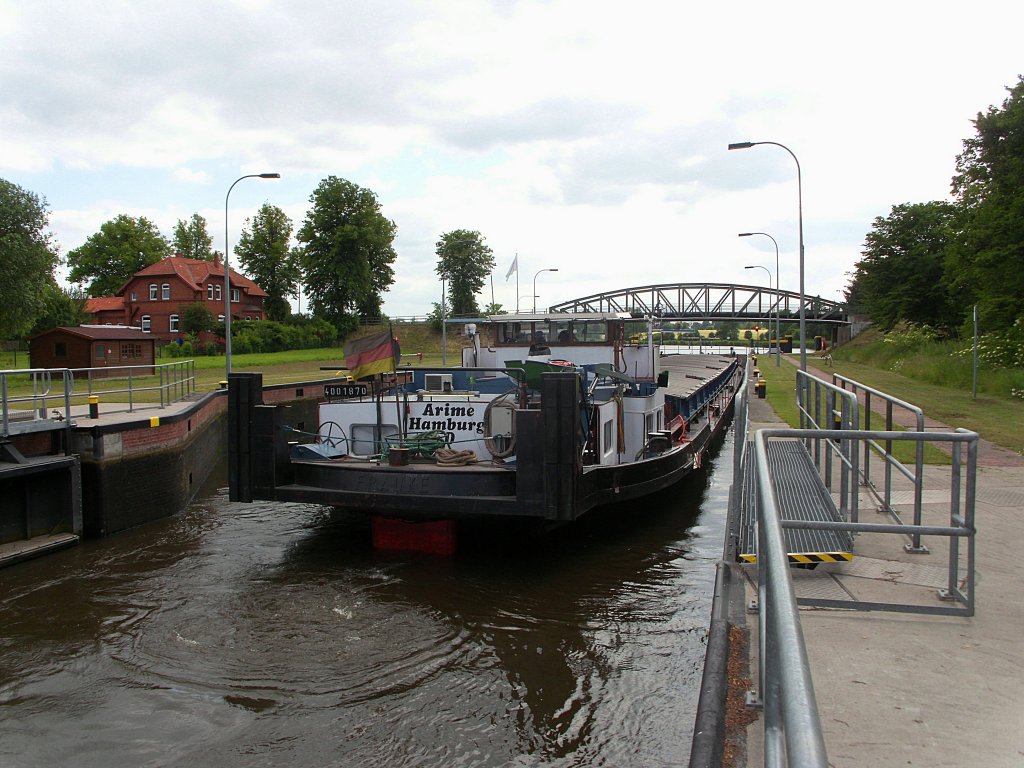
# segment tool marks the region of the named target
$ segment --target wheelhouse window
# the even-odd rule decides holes
[[[154,283],[149,285],[149,300],[153,301],[157,300],[158,296],[158,285]]]
[[[175,314],[171,314],[169,317],[169,332],[177,332],[179,329],[179,315]]]
[[[151,315],[143,315],[141,318],[141,330],[147,333],[151,331]]]
[[[162,294],[161,298],[166,301],[170,299],[170,283],[163,283],[161,289]]]

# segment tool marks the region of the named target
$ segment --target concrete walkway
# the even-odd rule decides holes
[[[980,451],[976,511],[977,538],[976,615],[968,618],[803,607],[800,613],[830,766],[929,766],[1006,768],[1024,766],[1024,597],[1019,558],[1024,549],[1024,458],[992,445]],[[863,533],[857,540],[855,559],[849,564],[828,564],[811,571],[792,571],[798,596],[839,591],[863,600],[939,604],[936,591],[945,585],[947,552],[944,539],[928,538],[931,554],[906,554],[901,536]],[[928,467],[925,472],[925,523],[948,523],[948,502],[929,504],[948,497],[950,467]],[[750,429],[783,426],[765,400],[750,399]],[[747,766],[762,766],[761,720],[748,727]],[[888,517],[875,513],[875,501],[861,493],[861,521],[892,522]],[[756,653],[756,617],[748,616],[752,650]],[[752,571],[747,570],[747,601],[755,599]],[[756,680],[755,658],[750,667]],[[913,507],[893,503],[900,510]]]

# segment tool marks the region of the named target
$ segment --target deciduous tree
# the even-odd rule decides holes
[[[382,215],[378,199],[373,192],[341,178],[330,176],[322,181],[310,198],[312,205],[296,237],[302,245],[301,263],[304,289],[312,313],[333,323],[344,336],[360,318],[373,319],[379,318],[383,292],[394,282],[393,264],[397,256],[392,246],[397,230],[396,224]]]
[[[495,265],[492,249],[486,245],[480,232],[458,229],[442,235],[435,248],[438,258],[437,272],[447,283],[446,297],[452,316],[468,316],[480,314],[476,296],[484,286]]]
[[[206,218],[195,212],[188,221],[179,219],[175,227],[172,240],[172,245],[175,251],[184,257],[211,261],[215,258],[212,248],[213,240],[208,232]]]
[[[20,337],[31,329],[35,321],[43,312],[46,292],[53,283],[53,273],[60,260],[48,230],[49,216],[45,199],[6,180],[0,178],[0,338],[11,339]]]
[[[947,247],[956,234],[956,208],[950,203],[935,201],[921,204],[906,203],[894,206],[888,217],[877,217],[866,237],[862,258],[857,264],[850,295],[856,295],[862,308],[882,330],[888,330],[902,320],[939,328],[955,328],[959,323],[959,317],[951,302],[944,276],[944,263]]]
[[[133,218],[124,213],[107,222],[80,247],[69,252],[67,258],[70,269],[69,281],[75,283],[90,281],[87,291],[89,295],[95,297],[112,295],[137,272],[171,254],[170,244],[153,223],[144,217]]]
[[[290,316],[291,310],[288,298],[296,296],[301,272],[298,262],[298,254],[289,248],[293,227],[291,219],[278,207],[265,203],[252,220],[246,220],[235,253],[248,276],[267,292],[268,296],[264,303],[267,319],[281,321]]]
[[[979,113],[975,121],[976,135],[964,141],[964,151],[956,158],[957,173],[952,182],[952,188],[961,208],[961,236],[947,261],[947,279],[954,288],[961,305],[961,314],[967,318],[972,303],[978,303],[983,328],[1010,327],[1016,318],[1024,317],[1024,157],[1024,76],[1021,76],[1000,108],[990,107],[985,114]]]

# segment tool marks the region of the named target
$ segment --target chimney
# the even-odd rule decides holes
[[[215,251],[213,255],[213,262],[216,267],[221,267],[221,260],[220,253]]]

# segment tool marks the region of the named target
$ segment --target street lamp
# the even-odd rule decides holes
[[[541,273],[546,272],[555,272],[559,271],[558,268],[547,268],[538,271],[535,275],[533,281],[533,313],[536,314],[536,286],[537,278]]]
[[[225,241],[224,262],[225,338],[226,368],[226,374],[231,375],[231,309],[230,304],[231,296],[229,260],[230,246],[228,232],[228,203],[231,192],[235,185],[246,178],[279,179],[280,173],[261,173],[243,175],[234,181],[229,188],[225,197]]]
[[[447,366],[446,318],[445,273],[441,272],[442,286],[441,318],[442,326],[442,365]],[[460,244],[478,243],[477,239],[463,239],[446,243],[441,250],[442,262],[444,255],[450,247]]]
[[[780,308],[781,304],[781,300],[779,276],[779,249],[774,237],[767,233],[763,232],[747,232],[738,234],[739,237],[747,237],[755,235],[762,235],[771,239],[775,246],[776,258],[776,360],[777,368],[780,364],[781,352]]]
[[[745,142],[731,143],[727,146],[729,150],[744,149],[763,144],[772,145],[782,148],[789,153],[796,163],[798,184],[798,215],[799,237],[799,291],[800,363],[801,370],[806,372],[806,337],[804,295],[804,249],[802,211],[802,181],[799,161],[794,153],[787,147],[781,143],[768,141],[760,142]]]
[[[769,290],[771,290],[771,273],[769,269],[761,265],[750,265],[743,268],[746,269],[761,269],[765,271],[768,276],[768,280]],[[771,314],[769,309],[769,334],[771,329]],[[769,343],[769,354],[770,352],[771,346]]]

